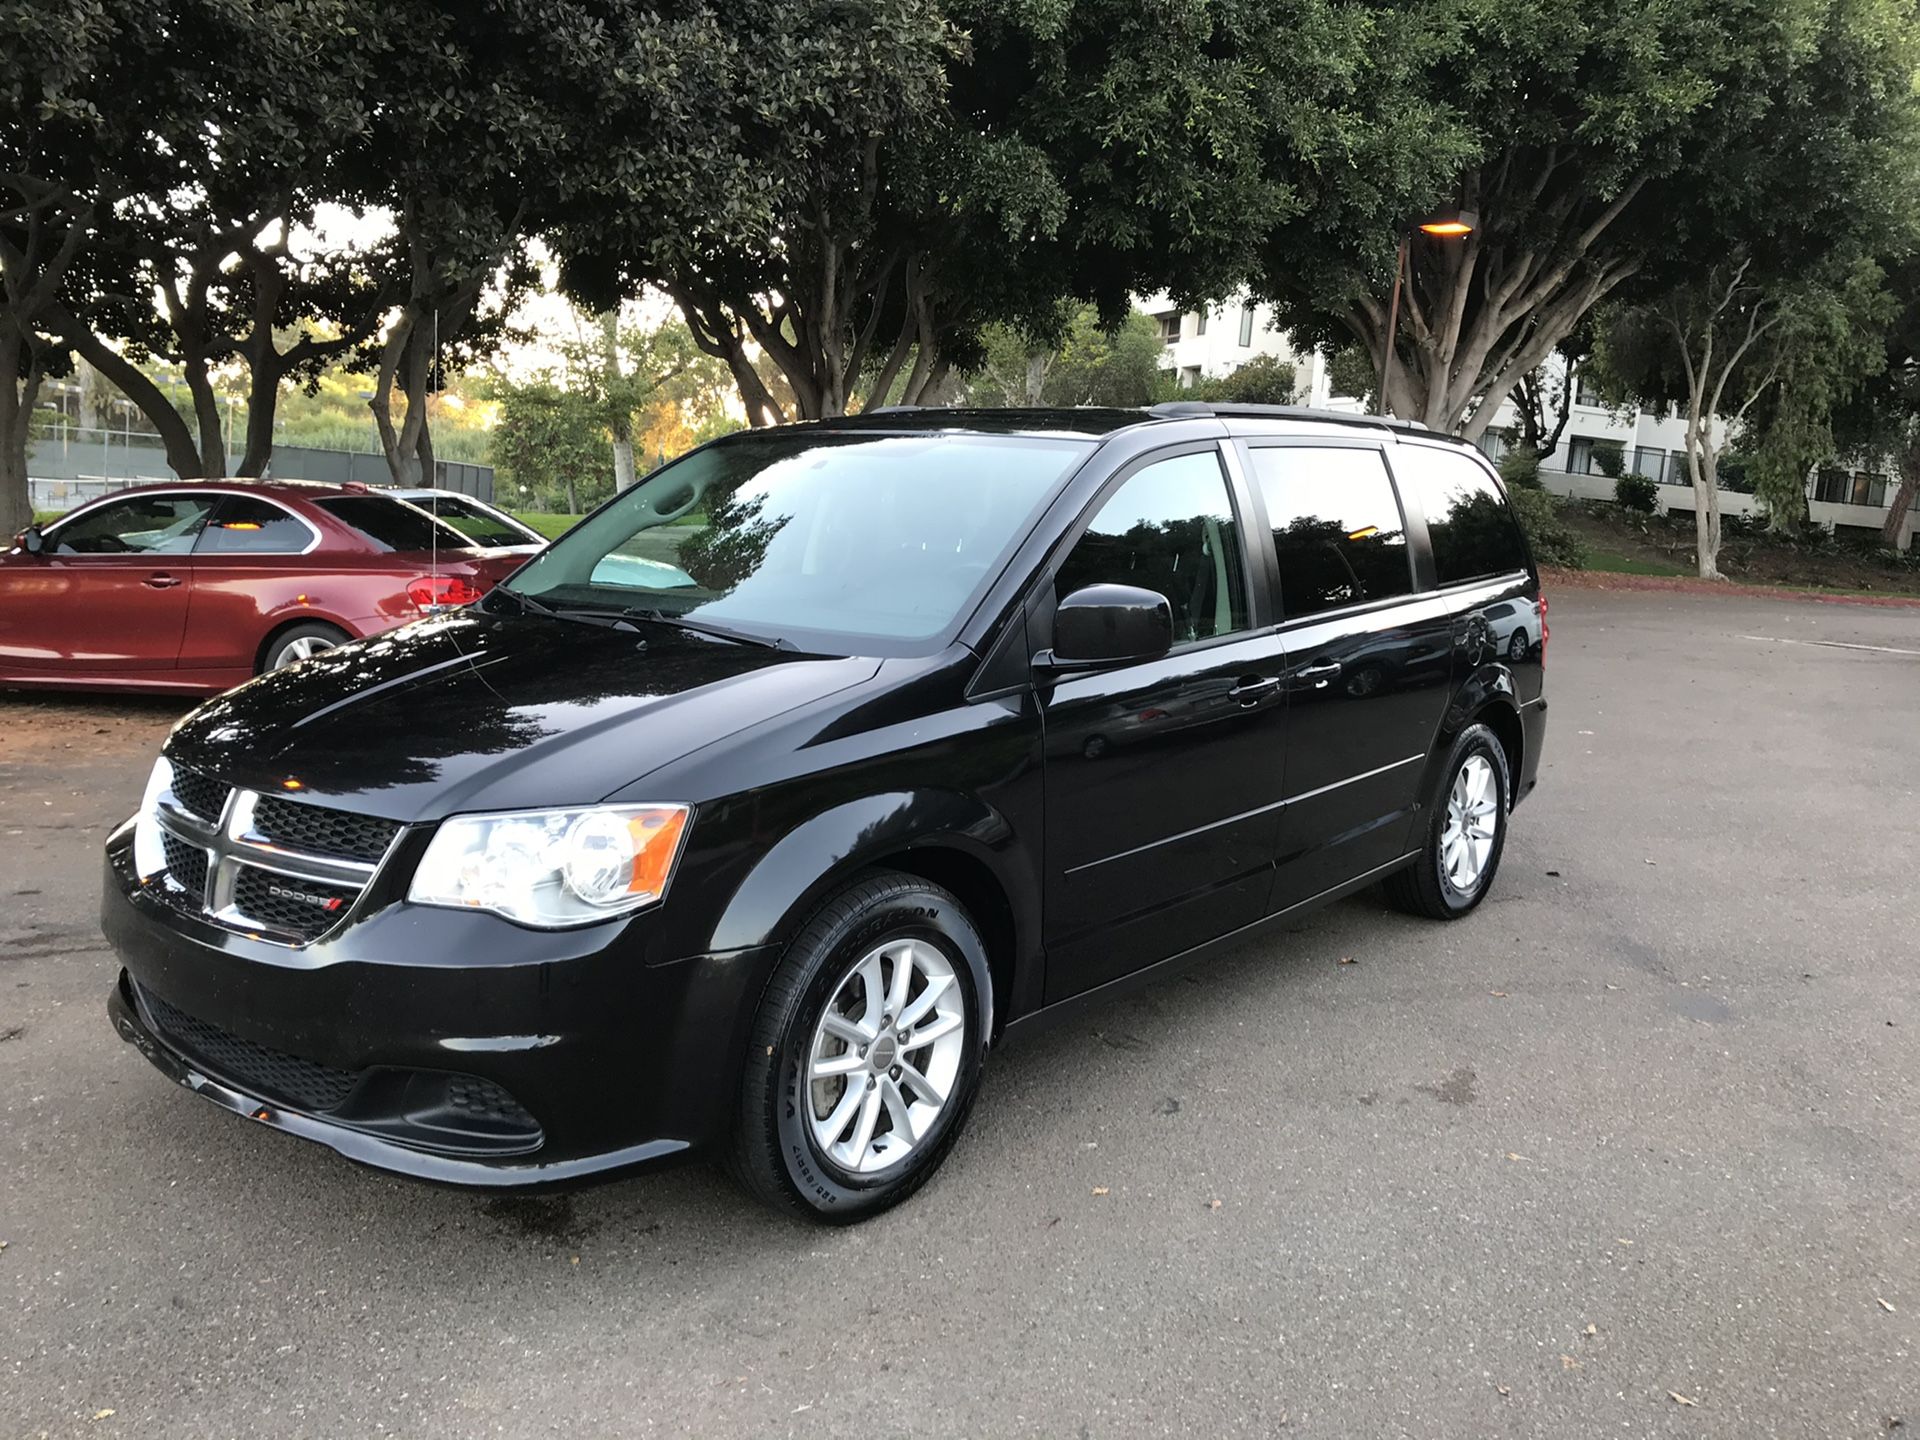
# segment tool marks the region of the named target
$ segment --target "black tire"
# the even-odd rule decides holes
[[[991,994],[986,950],[974,925],[954,895],[927,881],[897,872],[873,870],[823,901],[788,947],[765,989],[750,1035],[729,1167],[743,1189],[775,1209],[830,1223],[853,1223],[909,1198],[934,1173],[956,1141],[978,1090],[988,1011],[982,998]],[[901,1161],[871,1172],[855,1174],[836,1163],[822,1150],[809,1123],[811,1096],[806,1076],[815,1029],[853,967],[880,945],[902,937],[932,944],[952,966],[965,1020],[959,1068],[933,1128],[919,1138]]]
[[[289,649],[297,648],[304,642],[319,642],[313,653],[347,643],[351,637],[336,626],[321,622],[308,622],[292,626],[273,636],[261,651],[257,672],[263,674],[283,667],[305,656],[288,656]]]
[[[1530,650],[1530,640],[1524,627],[1518,627],[1511,635],[1508,647],[1508,656],[1514,660],[1525,660]]]
[[[1417,861],[1389,877],[1383,886],[1390,902],[1407,913],[1442,920],[1460,919],[1479,905],[1491,887],[1503,853],[1512,795],[1512,781],[1507,756],[1496,734],[1483,723],[1468,726],[1454,741],[1428,795],[1424,799],[1422,843]],[[1475,882],[1463,889],[1455,884],[1444,862],[1442,836],[1447,826],[1449,796],[1457,778],[1475,756],[1487,762],[1497,788],[1492,844]]]

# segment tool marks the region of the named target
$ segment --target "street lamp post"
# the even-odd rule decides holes
[[[1478,228],[1478,213],[1461,208],[1433,214],[1415,224],[1410,230],[1402,230],[1397,245],[1395,271],[1391,293],[1388,322],[1380,365],[1376,413],[1384,416],[1387,412],[1388,381],[1394,360],[1398,313],[1404,274],[1406,270],[1409,236],[1415,230],[1434,239],[1460,239],[1472,233]]]

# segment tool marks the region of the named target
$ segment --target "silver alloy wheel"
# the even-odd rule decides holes
[[[278,669],[309,658],[319,653],[335,648],[335,643],[322,636],[309,635],[296,638],[288,642],[277,651],[270,669]]]
[[[1449,793],[1445,823],[1441,835],[1441,868],[1451,886],[1459,893],[1471,894],[1480,880],[1492,850],[1498,822],[1499,793],[1492,765],[1482,754],[1468,755],[1458,772]]]
[[[899,1163],[931,1132],[955,1090],[966,1040],[964,1003],[953,964],[941,950],[925,940],[893,939],[872,950],[850,968],[833,993],[811,1040],[807,1072],[808,1116],[817,1145],[835,1164],[852,1173],[873,1172]]]

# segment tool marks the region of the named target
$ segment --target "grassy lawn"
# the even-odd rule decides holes
[[[510,511],[518,519],[538,531],[550,540],[558,537],[578,522],[579,516],[561,513],[524,511]]]

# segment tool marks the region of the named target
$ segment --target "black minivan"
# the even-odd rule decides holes
[[[898,410],[734,435],[702,447],[613,498],[479,602],[272,672],[202,706],[173,729],[136,815],[107,844],[103,927],[126,967],[109,1005],[119,1032],[172,1078],[229,1109],[385,1170],[475,1186],[553,1183],[704,1153],[727,1158],[748,1190],[779,1206],[846,1221],[900,1201],[936,1169],[964,1124],[989,1046],[1005,1035],[1378,881],[1396,905],[1441,920],[1473,911],[1497,872],[1511,806],[1534,785],[1543,733],[1546,600],[1499,481],[1475,449],[1400,423],[1277,408],[1172,404],[1145,411]]]

